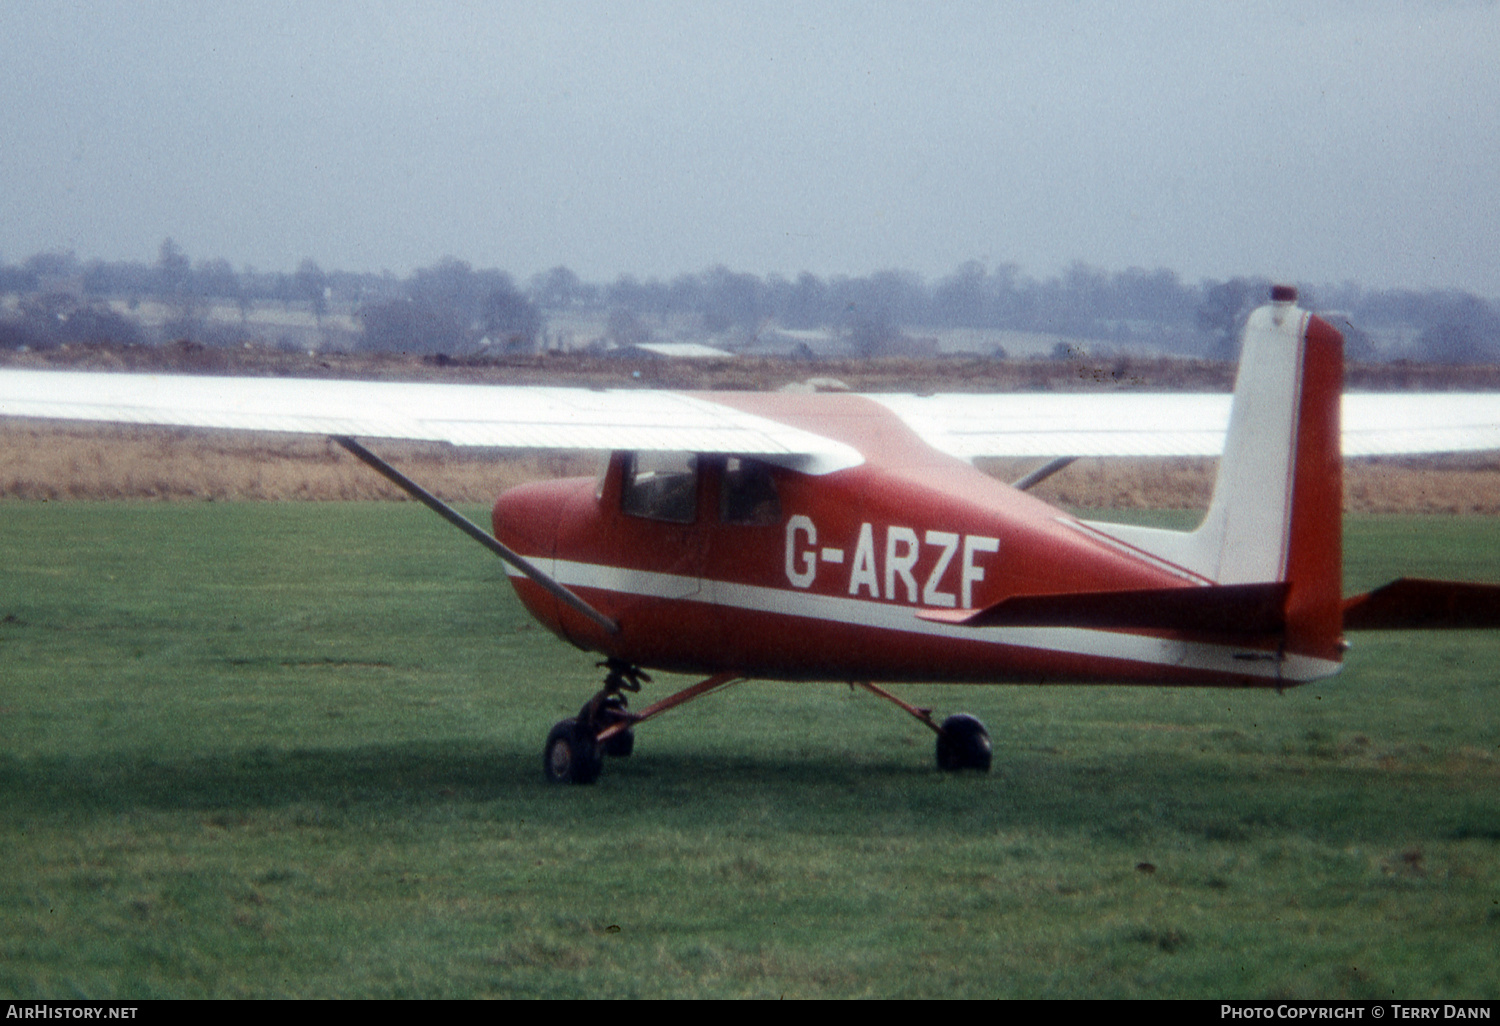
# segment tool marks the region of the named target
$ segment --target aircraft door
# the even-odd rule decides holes
[[[710,506],[706,519],[713,525],[705,551],[703,600],[717,606],[712,635],[713,650],[720,660],[747,668],[776,668],[765,653],[793,652],[797,643],[783,633],[786,625],[771,616],[772,597],[787,586],[784,577],[786,525],[783,491],[786,477],[793,476],[762,461],[746,457],[722,456],[712,460],[709,469]]]
[[[605,650],[635,663],[663,668],[682,661],[680,647],[686,611],[690,613],[701,589],[706,524],[700,509],[705,491],[699,457],[687,452],[616,452],[612,454],[596,490],[577,496],[576,505],[561,520],[556,549],[558,572],[565,583],[580,590],[584,598],[620,624],[621,632]],[[597,647],[598,640],[569,637],[582,647]]]
[[[618,500],[612,520],[610,546],[620,566],[637,572],[631,591],[642,599],[681,599],[695,597],[700,590],[708,519],[700,508],[704,503],[702,458],[689,452],[664,451],[615,454],[610,471],[618,471]]]

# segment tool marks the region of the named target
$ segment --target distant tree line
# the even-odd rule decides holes
[[[378,351],[462,354],[531,353],[549,344],[548,325],[596,324],[597,337],[568,339],[572,346],[692,338],[740,348],[777,334],[837,337],[861,355],[898,352],[921,337],[955,331],[1022,332],[1085,340],[1093,348],[1152,350],[1186,355],[1232,357],[1242,318],[1268,294],[1269,281],[1247,278],[1186,283],[1169,269],[1107,271],[1079,262],[1054,277],[1033,278],[1011,263],[990,268],[972,260],[933,282],[907,271],[889,270],[862,276],[754,275],[719,266],[665,280],[622,275],[610,283],[586,282],[561,265],[519,284],[503,270],[479,269],[451,256],[407,276],[329,271],[306,259],[292,273],[234,269],[225,259],[192,260],[169,238],[153,263],[81,261],[73,254],[39,253],[17,264],[0,263],[0,347],[47,346],[78,340],[141,344],[179,337],[222,345],[256,337],[251,315],[275,307],[310,319],[321,344]],[[1347,336],[1351,358],[1403,358],[1439,362],[1500,362],[1500,305],[1467,292],[1399,289],[1370,290],[1350,283],[1301,289],[1302,304],[1332,316]],[[149,329],[143,304],[156,304]]]

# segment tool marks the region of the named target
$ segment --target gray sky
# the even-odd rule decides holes
[[[1372,286],[1454,287],[1500,298],[1500,6],[1491,0],[1274,2],[994,3],[214,3],[3,1],[0,28],[0,259],[71,248],[82,258],[153,260],[167,235],[196,260],[219,256],[263,270],[290,270],[308,256],[330,269],[406,272],[448,255],[525,276],[564,263],[588,280],[674,275],[720,264],[755,273],[859,274],[899,267],[937,278],[970,258],[1050,276],[1075,258],[1108,269],[1171,267],[1188,280],[1244,274]]]

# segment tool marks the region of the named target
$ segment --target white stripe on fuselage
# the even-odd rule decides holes
[[[626,595],[694,602],[884,630],[1077,655],[1108,658],[1181,669],[1300,683],[1332,676],[1341,670],[1341,663],[1288,652],[1278,665],[1270,652],[1086,628],[966,627],[919,620],[912,606],[869,601],[573,561],[528,557],[533,563],[567,587],[598,589]],[[509,576],[521,576],[519,571],[506,565]]]

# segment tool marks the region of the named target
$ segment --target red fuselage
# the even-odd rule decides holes
[[[928,446],[883,407],[856,396],[727,393],[713,400],[846,442],[866,456],[861,465],[818,476],[770,466],[776,505],[751,523],[728,512],[734,460],[700,456],[688,520],[669,522],[626,512],[631,456],[615,453],[602,480],[573,479],[522,486],[503,495],[494,507],[494,534],[620,624],[613,636],[565,607],[526,577],[511,578],[522,600],[539,622],[575,645],[647,668],[802,680],[996,682],[1092,681],[1280,686],[1291,683],[1264,669],[1278,639],[1058,627],[975,628],[923,620],[918,612],[987,607],[1011,596],[1196,587],[1206,581],[1105,535],[1075,518]]]

